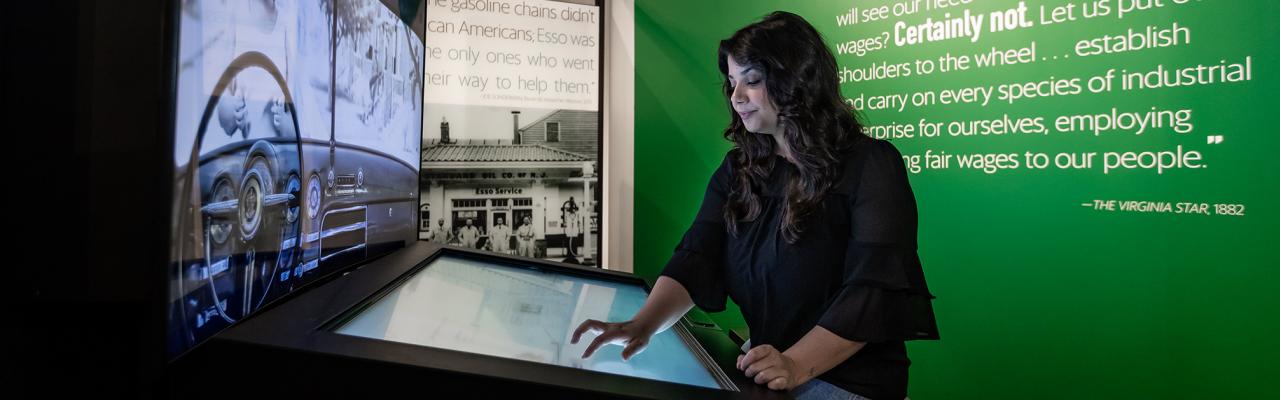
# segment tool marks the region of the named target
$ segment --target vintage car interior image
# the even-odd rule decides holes
[[[415,231],[422,82],[422,40],[396,14],[376,0],[305,2],[248,0],[227,2],[183,2],[179,22],[177,103],[175,113],[175,192],[170,281],[169,353],[176,355],[306,282],[339,268],[401,246]]]

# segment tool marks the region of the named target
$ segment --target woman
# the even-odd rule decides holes
[[[653,334],[669,328],[695,304],[707,311],[722,311],[729,296],[740,306],[752,335],[752,348],[738,359],[737,368],[756,382],[775,390],[790,390],[799,398],[870,398],[901,399],[906,396],[908,365],[904,340],[938,339],[931,301],[916,251],[917,212],[900,153],[888,142],[867,138],[839,93],[835,59],[814,28],[795,14],[776,12],[740,30],[720,43],[719,62],[725,95],[731,109],[731,121],[723,135],[734,144],[708,185],[701,209],[654,286],[646,303],[630,321],[609,323],[587,319],[570,339],[575,344],[586,331],[599,334],[583,353],[585,359],[603,344],[622,344],[624,360],[642,351]]]

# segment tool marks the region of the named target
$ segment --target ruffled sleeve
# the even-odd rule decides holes
[[[934,297],[928,289],[917,252],[917,208],[900,153],[891,143],[879,139],[862,142],[860,168],[853,168],[848,171],[861,171],[846,182],[855,188],[850,196],[851,230],[845,253],[842,285],[817,324],[848,340],[873,342],[938,339],[939,335],[931,303]]]
[[[727,294],[724,272],[725,267],[726,229],[723,218],[723,206],[727,197],[730,180],[729,158],[727,156],[711,177],[700,208],[693,222],[676,248],[674,253],[662,271],[661,276],[667,276],[677,281],[686,289],[697,306],[708,312],[717,312],[725,309]]]

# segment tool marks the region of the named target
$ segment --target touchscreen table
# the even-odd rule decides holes
[[[593,337],[588,333],[576,344],[569,344],[573,331],[583,320],[622,321],[631,318],[643,305],[647,292],[640,286],[504,265],[445,255],[436,259],[335,329],[337,333],[562,366],[719,389],[723,389],[714,376],[717,366],[699,361],[702,349],[682,339],[675,328],[656,334],[644,351],[625,362],[621,359],[621,346],[604,346],[586,360],[580,356]]]

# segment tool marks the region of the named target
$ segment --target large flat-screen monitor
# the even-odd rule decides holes
[[[169,272],[167,349],[171,359],[292,290],[339,269],[399,247],[414,239],[422,116],[423,36],[408,23],[421,9],[420,5],[410,10],[376,0],[290,0],[180,1],[177,12],[175,103],[173,107],[173,149],[174,181]]]
[[[584,320],[620,321],[631,318],[644,303],[648,293],[638,285],[513,266],[495,262],[445,255],[436,259],[335,328],[337,333],[562,366],[719,389],[723,388],[714,375],[718,370],[699,346],[678,334],[678,329],[670,329],[655,335],[643,352],[624,362],[620,346],[605,346],[587,359],[580,358],[591,337],[587,335],[575,345],[569,343],[575,328]]]

